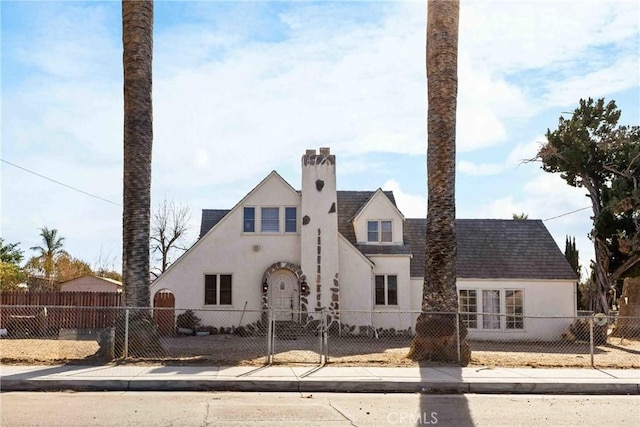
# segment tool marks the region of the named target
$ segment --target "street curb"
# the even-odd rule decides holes
[[[173,380],[141,379],[122,380],[104,379],[79,380],[75,379],[6,379],[1,382],[1,391],[52,391],[61,390],[84,391],[213,391],[246,392],[296,392],[387,393],[461,394],[465,393],[488,394],[548,394],[579,395],[583,394],[612,395],[640,395],[640,384],[634,383],[554,383],[532,382],[521,383],[515,382],[508,383],[486,382],[434,382],[412,381],[373,381],[297,380],[207,380],[195,379]]]

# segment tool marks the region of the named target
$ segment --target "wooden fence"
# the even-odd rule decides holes
[[[11,335],[48,335],[57,334],[60,329],[100,329],[113,326],[122,301],[122,294],[110,292],[4,292],[0,294],[0,327],[8,329]]]

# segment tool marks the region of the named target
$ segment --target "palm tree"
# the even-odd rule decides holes
[[[455,178],[457,78],[457,67],[459,0],[428,0],[426,44],[426,58],[428,113],[428,139],[427,158],[428,180],[428,208],[426,224],[426,251],[422,311],[416,322],[416,334],[408,356],[416,360],[433,360],[449,362],[460,362],[466,366],[470,360],[470,352],[466,339],[466,329],[462,323],[456,324],[458,305],[456,286]],[[459,330],[460,348],[458,348],[456,336]],[[436,315],[432,312],[449,313]]]
[[[152,94],[153,0],[122,0],[124,92],[124,145],[123,212],[123,271],[124,305],[130,307],[150,307],[150,302],[150,258],[149,251],[150,227],[151,171],[153,131]],[[130,315],[130,355],[137,356],[162,351],[151,318],[149,310],[131,310]],[[116,340],[116,353],[119,353],[121,343]],[[121,335],[117,333],[117,339],[121,339]]]
[[[122,0],[123,35],[124,97],[124,169],[123,192],[123,265],[124,302],[126,306],[145,307],[150,305],[149,284],[149,257],[151,169],[153,131],[152,126],[152,59],[153,37],[153,0]]]
[[[56,264],[60,257],[67,254],[63,247],[65,238],[58,235],[58,229],[53,229],[49,230],[46,226],[40,229],[40,235],[42,239],[43,245],[29,248],[40,253],[36,257],[32,258],[32,263],[37,263],[44,272],[45,278],[49,280],[54,280]]]

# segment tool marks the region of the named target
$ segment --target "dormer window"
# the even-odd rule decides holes
[[[368,221],[367,226],[367,237],[368,242],[386,243],[393,241],[392,230],[392,221],[388,220],[377,220],[373,221]]]

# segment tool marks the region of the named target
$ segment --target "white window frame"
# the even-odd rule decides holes
[[[283,209],[279,206],[260,206],[260,232],[266,234],[281,234],[282,227],[281,220],[281,212]],[[264,214],[265,210],[271,210],[273,209],[277,210],[277,229],[272,231],[265,230],[265,225]]]
[[[376,220],[367,220],[366,227],[366,239],[367,243],[384,244],[393,243],[393,237],[394,233],[393,228],[393,219],[378,219]],[[376,240],[370,240],[369,235],[369,223],[376,223]],[[389,240],[383,240],[383,223],[389,223],[391,230],[387,233],[390,233],[390,237]]]
[[[520,332],[526,330],[525,307],[525,291],[521,288],[465,288],[458,289],[458,297],[460,303],[462,291],[469,292],[474,291],[476,294],[476,312],[470,312],[467,315],[467,310],[460,306],[460,312],[466,314],[467,319],[462,318],[468,326],[471,318],[475,317],[476,328],[468,327],[468,329],[480,331],[501,331]],[[490,292],[498,292],[498,311],[490,310],[489,304]],[[512,304],[508,304],[507,295],[510,292],[515,292],[520,294],[520,305]],[[512,307],[513,312],[509,313],[506,307]]]

